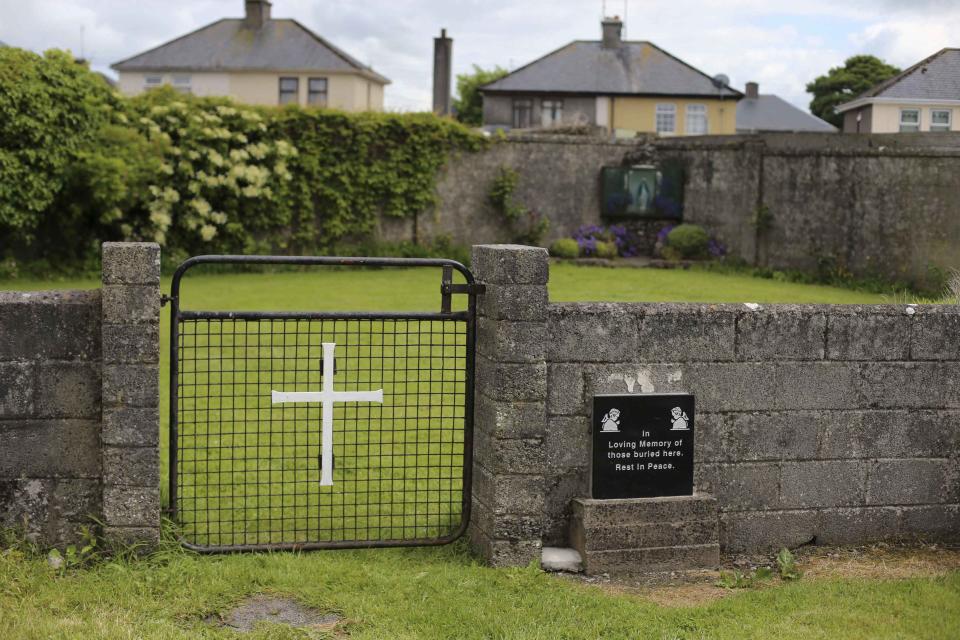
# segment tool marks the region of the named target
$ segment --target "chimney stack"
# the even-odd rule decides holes
[[[747,99],[757,99],[759,96],[759,87],[758,83],[754,82],[746,82],[746,90],[745,94]]]
[[[264,26],[271,18],[271,3],[267,0],[245,0],[245,26],[254,30],[258,30]]]
[[[439,37],[434,39],[434,68],[433,91],[433,112],[440,116],[449,116],[452,112],[451,105],[452,85],[452,52],[453,40],[447,36],[446,29],[442,29]]]
[[[622,31],[623,23],[618,15],[611,18],[605,18],[602,22],[602,47],[606,49],[619,49],[622,45]]]

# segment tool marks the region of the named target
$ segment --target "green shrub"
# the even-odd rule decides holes
[[[552,243],[549,249],[550,255],[558,258],[573,259],[579,257],[579,246],[576,240],[569,238],[561,238]]]
[[[664,255],[669,258],[673,256],[680,259],[701,259],[709,257],[709,236],[704,228],[691,224],[681,224],[670,231],[667,237],[667,248],[671,250]]]
[[[44,240],[40,228],[46,219],[60,213],[52,206],[63,188],[70,166],[94,139],[101,127],[110,122],[120,100],[103,80],[66,52],[51,50],[42,56],[14,47],[0,47],[0,248],[27,247]]]
[[[601,240],[596,242],[595,254],[598,258],[613,259],[618,257],[618,248],[615,242],[609,241],[603,241]]]
[[[202,253],[274,252],[297,253],[324,251],[345,238],[360,240],[370,236],[379,217],[410,218],[436,205],[436,178],[451,152],[478,150],[488,144],[484,137],[451,120],[427,114],[344,113],[329,109],[268,108],[239,105],[226,98],[201,98],[180,94],[167,87],[128,100],[111,91],[101,78],[63,53],[48,53],[46,58],[4,47],[0,51],[0,257],[62,265],[88,265],[97,261],[102,240],[153,240],[162,245],[167,258]]]

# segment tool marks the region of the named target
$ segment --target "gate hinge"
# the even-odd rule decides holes
[[[441,313],[451,313],[452,307],[452,295],[461,294],[466,294],[472,296],[485,294],[485,285],[477,283],[469,283],[453,284],[453,269],[449,266],[444,266],[442,275],[441,290],[442,301],[441,306]]]
[[[170,296],[165,294],[161,294],[160,299],[160,306],[163,307],[173,300],[174,299]]]

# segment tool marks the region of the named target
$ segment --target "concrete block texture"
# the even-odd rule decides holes
[[[521,245],[508,245],[476,245],[472,247],[471,265],[475,277],[481,282],[500,285],[509,284],[544,285],[548,282],[549,272],[549,256],[546,249]]]
[[[544,512],[545,480],[542,476],[532,475],[518,475],[496,474],[479,464],[474,464],[473,496],[496,514],[515,514],[540,515]]]
[[[635,360],[638,347],[638,332],[639,318],[631,307],[613,304],[591,304],[587,305],[552,305],[548,323],[550,337],[548,349],[548,361],[553,362],[629,362]]]
[[[828,317],[827,344],[827,358],[833,360],[877,361],[882,360],[910,360],[911,342],[911,332],[914,322],[911,317],[903,313],[867,314],[841,314],[831,313]]]
[[[107,242],[102,245],[102,279],[104,284],[159,285],[160,277],[160,247],[155,243],[121,243]]]
[[[491,285],[478,300],[477,310],[479,318],[486,318],[496,320],[502,320],[536,322],[545,322],[547,313],[548,293],[546,287],[542,285]]]
[[[819,526],[819,513],[815,510],[797,510],[793,511],[749,511],[720,513],[720,544],[726,553],[739,553],[777,550],[784,547],[792,548],[815,541]]]
[[[21,420],[17,421],[0,421],[0,478],[87,478],[98,479],[100,475],[100,451],[99,426],[95,420]]]
[[[547,375],[546,363],[528,364],[504,363],[490,360],[483,356],[478,356],[476,360],[476,375],[478,392],[492,399],[510,402],[542,402],[546,399]]]
[[[478,352],[494,361],[516,363],[541,362],[545,359],[547,339],[547,328],[544,322],[507,322],[481,317],[477,323],[477,340]]]
[[[30,363],[12,362],[8,363],[0,362],[0,419],[21,418],[28,418],[34,415],[34,405],[36,378],[36,367]]]
[[[159,363],[159,322],[143,324],[104,325],[102,330],[103,342],[103,362],[109,364],[155,364]]]
[[[587,498],[577,498],[572,501],[573,516],[585,527],[590,529],[595,527],[633,525],[641,523],[680,522],[706,520],[717,517],[718,500],[709,494],[696,494],[692,496],[653,498],[599,500]]]
[[[639,333],[639,359],[649,362],[731,361],[735,359],[737,313],[730,307],[724,306],[690,309],[682,305],[664,305],[650,305],[642,316]]]
[[[139,487],[107,485],[103,489],[103,515],[105,524],[109,526],[159,528],[160,520],[160,500],[158,487]]]
[[[159,367],[155,365],[106,365],[103,372],[103,402],[105,407],[125,406],[147,408],[152,408],[158,406],[159,400]]]
[[[715,513],[711,519],[679,522],[649,523],[631,525],[594,527],[589,529],[582,541],[577,541],[576,546],[588,552],[622,549],[633,549],[651,547],[671,547],[710,544],[718,544],[718,520]]]
[[[543,473],[546,458],[546,454],[542,439],[538,438],[530,439],[507,439],[483,437],[476,440],[474,452],[476,462],[495,474],[535,475]]]
[[[159,445],[159,428],[160,420],[158,407],[140,408],[136,407],[119,406],[104,409],[102,415],[102,425],[101,436],[102,442],[106,445],[133,447],[155,447]]]
[[[955,492],[955,488],[950,484],[951,470],[950,461],[945,459],[909,459],[907,460],[880,460],[870,463],[870,474],[866,490],[866,502],[872,505],[895,505],[930,504],[958,499],[950,494]]]
[[[720,545],[715,544],[643,548],[635,548],[604,551],[580,551],[583,560],[584,572],[589,575],[605,574],[616,575],[629,575],[643,573],[653,573],[716,568],[720,563]]]
[[[46,292],[0,292],[0,361],[20,360],[25,361],[50,360],[97,360],[100,354],[99,326],[100,322],[100,291],[50,291]]]
[[[913,316],[912,321],[912,331],[910,343],[911,358],[915,360],[945,360],[956,361],[960,360],[960,342],[957,338],[960,333],[960,315],[955,309],[933,310],[924,307],[922,312]]]
[[[806,462],[786,462],[782,464],[782,474],[780,484],[780,504],[782,508],[835,507],[858,505],[865,505],[865,498],[868,464],[863,461],[808,461]]]
[[[542,524],[542,516],[538,514],[497,514],[479,500],[474,499],[472,505],[471,522],[494,539],[515,541],[524,540],[539,540],[541,536]]]
[[[588,469],[590,464],[591,449],[590,428],[589,420],[585,417],[579,416],[552,416],[548,418],[547,431],[544,439],[545,457],[546,468],[551,469],[573,470]]]
[[[102,303],[103,323],[108,324],[141,324],[157,322],[159,317],[160,305],[160,296],[158,287],[150,285],[103,285]]]
[[[34,413],[37,417],[96,418],[100,415],[101,390],[101,372],[97,363],[74,362],[44,363],[37,367],[37,393],[34,405]]]
[[[491,399],[479,392],[475,399],[475,440],[491,437],[500,438],[535,438],[544,436],[546,422],[546,410],[545,403],[532,401],[508,401]]]
[[[589,409],[585,403],[583,370],[580,364],[549,364],[548,369],[547,409],[551,415],[586,415]]]
[[[782,360],[819,360],[824,358],[826,330],[826,315],[822,312],[804,308],[781,307],[775,306],[740,315],[737,330],[737,355],[740,360],[757,361]]]
[[[159,487],[160,480],[159,465],[159,449],[155,447],[127,447],[105,446],[103,450],[103,482],[107,485],[119,485],[143,487]]]

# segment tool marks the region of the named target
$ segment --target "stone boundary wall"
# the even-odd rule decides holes
[[[159,537],[159,320],[159,247],[154,244],[106,243],[103,248],[103,289],[90,291],[0,292],[0,527],[23,527],[31,540],[58,547],[77,540],[81,525],[94,526],[93,517],[104,524],[106,536],[128,542],[155,543]]]
[[[436,207],[410,220],[380,219],[379,237],[384,240],[427,240],[444,235],[461,245],[512,241],[515,235],[488,202],[489,189],[500,167],[511,167],[521,174],[515,200],[550,218],[550,229],[544,243],[572,234],[582,225],[618,223],[600,218],[600,169],[605,166],[618,166],[637,154],[679,160],[686,168],[684,220],[704,225],[728,247],[730,254],[751,263],[778,269],[813,269],[823,265],[839,265],[859,274],[922,282],[929,280],[930,266],[944,271],[960,267],[960,199],[955,197],[960,166],[960,134],[839,135],[835,134],[766,134],[663,139],[644,137],[627,141],[575,136],[512,136],[480,153],[462,153],[452,156],[438,178]],[[750,223],[758,206],[766,206],[774,218],[770,229],[761,233]]]
[[[567,547],[571,498],[588,496],[591,397],[603,393],[689,392],[696,395],[695,490],[716,496],[720,511],[720,542],[724,552],[753,552],[806,543],[851,544],[913,537],[960,540],[960,307],[924,306],[727,305],[606,303],[548,304],[546,300],[546,252],[528,247],[492,246],[474,248],[474,275],[487,286],[485,313],[512,320],[482,323],[478,336],[475,505],[479,504],[477,526],[500,550],[486,555],[496,564],[526,564],[539,544]]]

